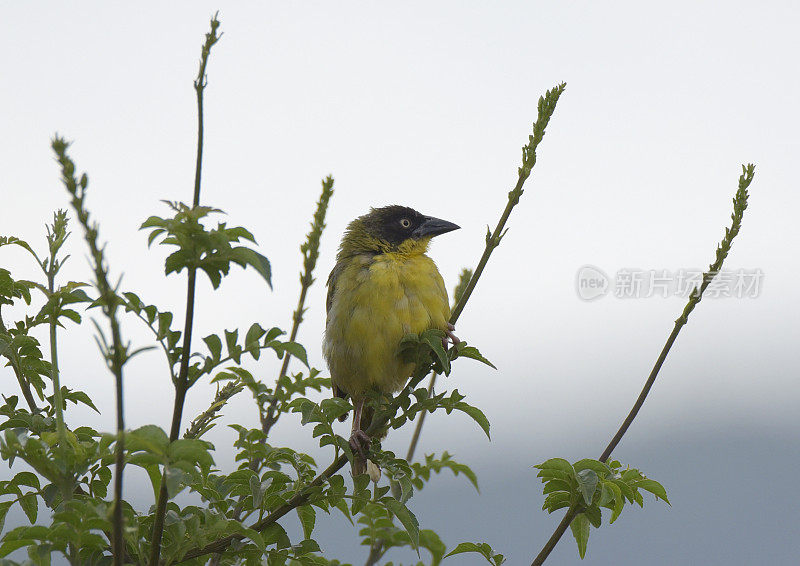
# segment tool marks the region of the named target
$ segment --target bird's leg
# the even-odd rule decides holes
[[[442,340],[443,347],[447,349],[448,339],[451,341],[454,346],[461,342],[459,338],[454,334],[455,327],[453,324],[447,323],[447,328],[445,331],[445,336]]]
[[[363,407],[365,400],[361,399],[355,403],[351,436],[349,442],[352,449],[361,457],[362,461],[366,460],[366,455],[370,447],[370,440],[366,433],[361,428],[361,419]]]

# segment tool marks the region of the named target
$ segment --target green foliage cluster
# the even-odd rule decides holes
[[[612,511],[608,524],[613,524],[622,512],[626,503],[637,503],[641,508],[645,502],[639,490],[647,491],[669,503],[664,487],[658,482],[644,476],[639,470],[632,468],[623,469],[621,463],[615,460],[606,463],[598,460],[584,459],[572,464],[562,458],[554,458],[534,467],[540,470],[537,475],[544,485],[543,492],[546,496],[542,509],[550,513],[562,508],[577,507],[577,515],[570,525],[582,559],[585,555],[589,536],[590,525],[598,529],[602,523],[601,507]]]
[[[198,146],[193,205],[168,201],[171,217],[150,216],[140,227],[149,232],[147,242],[171,247],[163,269],[165,276],[187,272],[187,299],[182,322],[170,310],[147,302],[137,293],[111,284],[98,225],[85,205],[89,183],[68,155],[69,143],[57,135],[51,142],[74,213],[88,245],[93,281],[56,282],[67,257],[61,252],[69,237],[67,212],[58,210],[46,231],[47,255],[39,255],[32,245],[14,236],[0,236],[0,246],[17,246],[29,253],[44,276],[42,282],[21,278],[0,267],[0,353],[23,395],[5,394],[0,409],[0,457],[16,473],[0,483],[0,566],[15,566],[24,548],[26,565],[47,566],[58,553],[73,565],[148,564],[308,566],[339,565],[343,563],[326,555],[315,539],[318,512],[338,514],[352,526],[362,545],[368,548],[367,566],[379,563],[392,548],[412,548],[420,558],[417,564],[436,566],[449,557],[471,552],[498,566],[506,560],[487,543],[462,542],[449,550],[436,532],[422,527],[412,511],[413,497],[444,469],[463,476],[478,490],[475,472],[446,452],[413,462],[413,451],[427,412],[464,412],[489,436],[491,427],[485,414],[456,389],[434,392],[435,374],[449,375],[457,358],[470,358],[495,368],[475,347],[461,341],[448,349],[443,331],[431,330],[403,338],[398,354],[417,365],[409,384],[392,399],[376,395],[368,400],[374,415],[365,433],[375,437],[367,457],[383,472],[349,477],[340,472],[353,457],[348,439],[336,433],[335,422],[354,409],[346,399],[328,398],[331,380],[309,365],[306,350],[297,340],[333,190],[333,177],[324,178],[308,236],[301,246],[300,294],[288,337],[279,327],[256,320],[245,329],[223,329],[192,343],[196,273],[203,272],[217,290],[233,265],[254,269],[271,288],[272,270],[248,228],[207,225],[209,216],[223,211],[200,203],[203,137],[203,98],[209,54],[220,37],[216,16],[203,46],[195,88],[198,105]],[[544,510],[569,509],[561,525],[571,526],[581,557],[585,556],[590,527],[600,528],[603,508],[610,510],[613,524],[628,503],[643,505],[642,489],[668,502],[662,484],[607,458],[635,416],[674,338],[724,259],[740,226],[753,166],[744,169],[734,206],[733,222],[701,287],[694,293],[637,404],[601,459],[570,462],[555,457],[537,466],[544,488]],[[68,423],[70,405],[83,404],[100,413],[88,393],[68,388],[58,366],[58,333],[84,323],[85,309],[98,309],[106,326],[93,320],[98,348],[116,383],[116,431],[104,432]],[[127,360],[148,349],[161,349],[176,398],[169,432],[152,423],[129,431],[125,426],[122,386]],[[475,270],[463,270],[456,288],[451,323],[456,323],[493,251],[501,242],[507,221],[536,162],[536,151],[565,86],[562,82],[539,99],[538,114],[518,172],[518,181],[495,229],[487,233],[486,246]],[[235,469],[219,469],[214,447],[204,436],[221,421],[228,399],[247,390],[261,416],[259,428],[228,422],[235,434]],[[280,418],[293,413],[332,461],[324,468],[311,456],[280,444],[271,429]],[[153,505],[145,510],[135,508],[124,499],[123,482],[126,465],[143,469],[152,484]],[[202,379],[218,385],[217,394],[181,435],[185,394]],[[406,459],[382,448],[379,437],[416,419],[418,424]],[[153,343],[134,350],[122,339],[121,322],[136,322],[148,327]],[[31,524],[5,530],[5,516],[17,505]],[[280,522],[290,513],[297,515],[303,533],[293,537]],[[558,529],[534,563],[540,565],[561,535]],[[17,315],[6,325],[2,308],[13,307]],[[40,326],[48,328],[49,338],[44,344],[36,334]],[[291,358],[303,363],[301,371],[288,371]],[[189,505],[175,498],[182,493],[191,494]],[[429,387],[418,386],[433,372]],[[271,349],[276,358],[261,355]]]
[[[211,403],[213,414],[174,440],[158,425],[148,425],[124,432],[124,464],[144,469],[152,484],[154,502],[165,485],[167,497],[159,564],[204,564],[215,551],[218,564],[259,563],[265,555],[269,564],[329,564],[313,537],[317,513],[336,511],[358,528],[365,545],[379,537],[387,549],[403,546],[428,549],[437,564],[447,549],[434,532],[422,529],[407,503],[434,473],[446,468],[477,482],[473,472],[446,453],[412,465],[375,445],[369,456],[382,467],[387,479],[401,486],[401,497],[391,496],[389,485],[371,485],[367,474],[353,479],[351,486],[343,475],[320,470],[311,456],[275,444],[266,431],[233,423],[237,469],[223,473],[215,464],[214,446],[202,438],[213,426],[229,396]],[[32,564],[50,564],[52,554],[61,553],[73,564],[110,564],[115,501],[109,497],[119,435],[64,424],[64,441],[58,435],[54,396],[45,396],[53,369],[37,339],[28,333],[37,326],[52,321],[59,327],[84,321],[78,306],[103,307],[103,299],[85,292],[86,283],[70,282],[51,292],[43,285],[23,279],[17,281],[7,269],[0,273],[0,303],[32,308],[31,290],[41,289],[46,303],[0,333],[0,352],[32,393],[36,405],[24,409],[16,395],[6,396],[0,410],[0,456],[11,465],[27,467],[0,485],[0,520],[18,504],[32,524],[4,532],[0,555],[10,565],[9,554],[24,547]],[[201,350],[192,351],[187,376],[188,387],[206,378],[232,393],[248,390],[262,413],[273,405],[276,417],[296,412],[322,447],[331,446],[335,463],[344,455],[351,457],[349,443],[333,429],[337,418],[353,409],[349,402],[336,398],[315,401],[305,395],[330,389],[330,380],[308,365],[305,349],[297,342],[280,340],[283,330],[254,323],[244,331],[226,330],[203,337]],[[242,238],[252,242],[252,236],[244,228],[205,228],[200,220],[213,209],[192,210],[184,205],[174,205],[175,216],[169,220],[150,218],[141,227],[152,230],[149,241],[166,234],[161,243],[179,247],[166,261],[166,275],[193,267],[205,271],[215,289],[240,257],[228,244]],[[178,384],[184,334],[170,311],[148,303],[134,292],[114,289],[111,301],[123,313],[146,325],[166,359],[169,379]],[[458,392],[427,397],[425,388],[409,389],[395,399],[377,399],[379,416],[396,428],[420,411],[461,410],[473,415],[488,434],[488,422],[480,410],[467,404]],[[151,548],[155,513],[138,511],[122,499],[124,563],[147,564]],[[407,337],[415,345],[424,376],[441,353],[448,364],[458,356],[485,360],[475,348],[464,345],[444,352],[440,336]],[[265,371],[264,350],[274,351],[276,363],[292,355],[305,365],[307,370],[279,376],[273,383],[242,365],[261,361],[259,373]],[[277,520],[289,510],[296,512],[304,531],[302,540],[293,540]],[[61,408],[66,411],[68,403],[82,403],[97,410],[88,393],[61,388]],[[66,215],[60,212],[50,229],[66,242]],[[203,505],[180,505],[173,499],[182,492],[196,493]],[[32,247],[19,238],[5,237],[0,244],[21,246],[38,259]],[[57,247],[44,264],[61,265]],[[113,348],[97,337],[107,358],[113,357]],[[38,511],[42,503],[49,511],[46,517]],[[265,258],[253,267],[268,265]],[[258,271],[267,281],[269,272]]]

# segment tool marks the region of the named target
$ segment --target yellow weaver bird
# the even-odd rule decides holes
[[[354,474],[363,473],[370,440],[361,427],[362,412],[367,391],[388,395],[401,389],[413,373],[415,364],[405,362],[398,356],[401,339],[408,334],[418,334],[431,328],[440,329],[455,343],[459,341],[453,334],[454,327],[449,324],[450,306],[443,280],[433,260],[426,255],[430,241],[435,236],[459,229],[455,223],[424,215],[408,207],[394,205],[375,209],[351,222],[345,231],[337,257],[337,262],[328,279],[327,318],[323,349],[330,372],[334,396],[344,398],[351,396],[354,408],[350,445],[360,457],[359,465],[354,464]]]

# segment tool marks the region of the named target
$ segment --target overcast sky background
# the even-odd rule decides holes
[[[419,454],[448,450],[479,472],[481,496],[458,479],[438,478],[411,504],[423,527],[438,528],[450,547],[463,540],[489,541],[514,564],[529,564],[560,518],[543,516],[541,490],[531,466],[552,457],[597,457],[627,413],[686,300],[677,297],[581,301],[574,288],[577,269],[589,263],[612,275],[621,269],[699,269],[711,262],[730,215],[741,163],[756,163],[749,210],[725,267],[764,271],[758,298],[704,300],[691,316],[638,419],[615,455],[665,484],[674,507],[654,502],[625,514],[617,524],[592,532],[586,564],[796,564],[800,553],[795,486],[798,467],[800,302],[797,297],[800,194],[797,190],[799,8],[792,2],[671,3],[666,6],[580,2],[239,3],[229,6],[204,2],[137,3],[134,10],[112,2],[16,3],[4,6],[0,100],[0,233],[22,237],[42,250],[45,221],[67,202],[48,143],[55,131],[75,142],[70,154],[91,179],[88,206],[99,221],[113,277],[123,275],[123,287],[160,306],[183,304],[185,276],[162,277],[166,248],[148,248],[139,224],[151,214],[170,214],[160,199],[191,201],[197,117],[192,83],[209,17],[219,8],[224,36],[212,52],[205,105],[206,139],[202,203],[226,210],[226,223],[249,227],[273,265],[274,292],[254,272],[235,269],[216,294],[206,279],[199,279],[196,336],[258,323],[289,328],[298,290],[299,250],[324,176],[332,173],[336,181],[307,318],[299,334],[314,366],[323,369],[324,283],[345,224],[372,206],[399,203],[458,223],[463,229],[436,239],[431,252],[451,290],[461,268],[477,264],[488,223],[494,226],[513,184],[540,94],[564,80],[568,85],[539,149],[539,160],[509,226],[458,325],[458,336],[479,347],[499,371],[465,360],[442,384],[465,393],[492,421],[492,442],[466,417],[434,415],[427,421]],[[104,415],[71,409],[69,421],[113,428],[113,383],[98,357],[88,325],[61,335],[62,381],[90,393]],[[125,387],[128,426],[169,425],[174,394],[157,351],[128,364]],[[353,530],[336,521],[318,533],[330,554],[360,564],[366,558]],[[79,230],[74,226],[64,278],[85,280],[91,277]],[[295,419],[277,426],[273,443],[303,447],[327,461]],[[0,263],[18,277],[34,278],[35,266],[19,251],[3,248]],[[187,419],[206,409],[214,388],[204,382],[189,392]],[[243,393],[225,411],[236,420],[257,426],[257,413]],[[230,469],[232,436],[221,425],[211,437],[220,451],[219,464]],[[554,564],[578,564],[574,541],[567,535],[552,558]],[[130,317],[122,330],[136,345],[148,345],[148,334]],[[391,433],[386,447],[404,453],[410,430]],[[142,480],[131,476],[130,498],[149,505]],[[279,366],[268,357],[255,368],[264,380],[273,380]],[[18,393],[10,371],[2,370],[4,395]],[[416,556],[396,554],[386,558],[410,561]]]

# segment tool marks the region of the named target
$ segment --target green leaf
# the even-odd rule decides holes
[[[22,539],[20,540],[7,540],[0,545],[0,558],[1,558],[20,548],[33,545],[37,542],[31,539]]]
[[[572,532],[578,546],[579,554],[581,559],[585,558],[590,530],[590,523],[585,514],[581,513],[574,518],[570,525]]]
[[[310,367],[308,363],[306,350],[302,345],[295,342],[287,342],[282,344],[282,349],[290,353],[294,357],[301,361],[307,368]]]
[[[476,360],[481,362],[493,368],[493,369],[497,369],[496,366],[487,359],[480,353],[478,349],[472,346],[468,346],[463,342],[459,343],[456,350],[459,357],[464,357]]]
[[[591,505],[592,501],[598,482],[598,475],[593,469],[584,469],[577,472],[576,477],[579,489],[587,506]]]
[[[490,432],[490,423],[482,411],[476,407],[470,405],[462,401],[455,404],[455,408],[465,413],[473,419],[482,429],[486,433],[487,438],[491,439]]]
[[[501,564],[506,561],[501,554],[495,554],[493,550],[489,544],[485,543],[464,542],[458,544],[452,551],[445,556],[445,558],[459,554],[468,553],[477,553],[483,556],[490,564],[497,565]]]
[[[440,331],[426,331],[421,334],[420,337],[431,349],[442,366],[444,375],[449,375],[451,370],[450,360],[442,343],[442,337],[445,335]]]
[[[421,547],[427,550],[431,553],[432,559],[431,566],[438,566],[446,552],[446,545],[441,540],[439,536],[435,531],[428,529],[422,529],[420,532],[420,536],[419,543]]]
[[[203,468],[210,468],[214,463],[213,458],[209,452],[209,447],[206,442],[198,439],[178,439],[171,443],[168,450],[168,454],[174,462],[183,461],[189,462],[194,465],[198,465]]]
[[[28,493],[19,499],[20,504],[31,524],[35,523],[38,515],[38,501],[36,495],[33,493]]]
[[[304,505],[296,508],[296,511],[300,520],[303,529],[304,537],[309,540],[315,527],[316,513],[313,507],[309,505]]]
[[[0,533],[2,533],[4,527],[5,521],[6,516],[8,511],[15,502],[15,501],[12,500],[0,502]]]
[[[606,464],[597,460],[589,459],[582,459],[574,464],[573,467],[576,471],[587,469],[591,469],[601,478],[613,473],[610,467]]]
[[[602,514],[600,509],[597,505],[593,505],[588,507],[584,510],[584,514],[586,515],[590,522],[590,524],[596,528],[600,527],[602,523]]]
[[[541,470],[546,470],[551,469],[566,472],[571,477],[575,477],[575,471],[572,465],[567,460],[560,458],[552,458],[545,461],[545,462],[534,467]]]
[[[24,485],[36,489],[40,489],[40,484],[38,476],[31,472],[23,471],[15,475],[13,479],[13,483],[18,486]]]
[[[168,496],[170,499],[174,498],[177,494],[185,488],[184,481],[187,475],[183,471],[178,468],[167,466],[165,468],[164,480],[166,484]]]
[[[542,507],[543,510],[547,510],[549,514],[561,508],[569,507],[572,501],[572,497],[570,493],[561,491],[558,491],[550,494],[546,497]]]
[[[166,433],[159,427],[155,425],[146,425],[126,434],[125,438],[126,448],[130,451],[135,451],[140,450],[162,455],[166,453],[169,443],[169,439]]]
[[[412,545],[415,549],[419,549],[419,524],[417,519],[411,511],[402,503],[392,497],[384,497],[381,501],[390,512],[400,521],[411,540]]]
[[[233,249],[233,260],[243,266],[249,265],[255,269],[264,279],[271,289],[272,288],[271,277],[271,268],[270,263],[266,257],[259,253],[249,248],[243,247],[237,247]]]
[[[664,487],[657,481],[650,479],[644,479],[638,481],[634,484],[636,488],[643,489],[653,494],[658,498],[662,499],[671,506]]]
[[[216,362],[221,359],[222,343],[218,335],[212,334],[213,335],[206,336],[203,340],[207,346],[211,354],[212,359]]]
[[[226,346],[230,357],[233,358],[236,363],[239,363],[239,355],[241,352],[241,348],[237,345],[238,337],[238,330],[231,331],[225,330],[225,334]]]
[[[64,399],[69,400],[77,404],[81,403],[89,407],[99,414],[100,412],[86,393],[82,391],[71,391],[65,387],[62,387],[62,395]]]
[[[261,531],[261,535],[264,541],[265,546],[276,544],[278,548],[285,548],[290,546],[290,541],[286,532],[280,524],[276,523],[272,523],[268,527]]]

